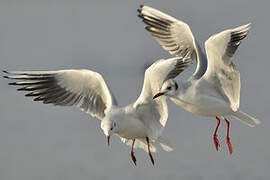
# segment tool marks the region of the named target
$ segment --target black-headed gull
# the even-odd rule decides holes
[[[159,144],[164,150],[168,151],[172,150],[166,139],[161,136],[163,130],[166,124],[168,116],[166,97],[153,101],[152,97],[159,91],[164,81],[175,77],[188,66],[189,60],[183,62],[182,58],[177,57],[166,60],[160,60],[151,65],[145,72],[145,77],[142,91],[138,99],[133,103],[124,107],[118,107],[113,95],[107,86],[103,78],[99,73],[89,70],[69,70],[47,71],[3,71],[9,75],[3,77],[16,81],[8,84],[22,86],[18,91],[31,91],[24,96],[35,97],[34,101],[41,101],[45,104],[52,104],[62,106],[76,106],[87,113],[96,118],[101,120],[101,127],[107,138],[108,144],[111,135],[115,134],[119,136],[121,140],[131,146],[131,157],[136,166],[136,159],[133,152],[134,146],[141,148],[148,152],[152,164],[155,164],[150,150],[156,152],[155,143]]]
[[[241,42],[247,35],[250,25],[251,24],[244,25],[236,28],[223,31],[210,37],[205,43],[206,56],[201,50],[199,46],[194,39],[192,32],[187,24],[168,15],[153,8],[145,6],[140,6],[142,7],[138,10],[139,16],[147,26],[146,28],[162,47],[170,53],[170,54],[183,57],[188,56],[197,60],[197,68],[193,75],[186,81],[182,82],[179,84],[173,79],[166,81],[162,86],[160,92],[155,95],[154,98],[164,95],[168,96],[172,101],[186,110],[199,115],[212,117],[216,117],[217,125],[213,134],[213,139],[215,147],[218,151],[219,143],[216,135],[220,122],[219,116],[223,117],[227,125],[226,141],[230,154],[232,153],[232,148],[229,137],[229,130],[230,122],[224,117],[230,115],[237,118],[242,122],[252,127],[260,123],[260,121],[244,113],[239,110],[240,88],[240,75],[233,63],[233,56]]]

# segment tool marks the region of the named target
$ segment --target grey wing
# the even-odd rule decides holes
[[[165,60],[159,60],[152,64],[145,72],[144,82],[143,86],[142,91],[139,97],[133,105],[137,110],[137,114],[141,114],[141,118],[148,127],[153,135],[153,136],[157,136],[165,126],[167,121],[168,116],[168,112],[166,98],[165,96],[153,100],[153,96],[160,91],[162,84],[169,78],[174,78],[178,75],[191,63],[191,59],[186,59],[184,62],[183,58],[178,57]]]
[[[114,97],[110,92],[103,78],[99,73],[88,70],[61,70],[57,71],[13,71],[9,72],[3,71],[9,75],[3,77],[14,80],[16,81],[8,84],[12,85],[23,86],[17,90],[20,91],[30,91],[25,96],[35,97],[33,101],[41,101],[45,104],[52,104],[60,106],[77,106],[82,110],[88,113],[92,116],[101,119],[105,116],[106,112],[110,110],[113,106],[117,104]]]
[[[247,35],[251,24],[247,24],[233,29],[229,29],[221,32],[210,37],[205,43],[206,52],[208,60],[208,64],[207,69],[205,74],[205,78],[210,78],[216,76],[220,82],[221,89],[228,98],[231,104],[231,108],[235,111],[239,108],[240,100],[240,74],[237,70],[233,62],[233,56],[241,42]]]

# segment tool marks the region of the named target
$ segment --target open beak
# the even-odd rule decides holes
[[[160,93],[162,92],[158,93],[152,98],[155,99],[160,96],[164,95],[164,93]]]
[[[110,136],[107,136],[107,143],[109,147],[110,144]]]

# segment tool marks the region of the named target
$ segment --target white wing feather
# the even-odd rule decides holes
[[[113,96],[110,92],[103,78],[99,73],[88,70],[61,70],[57,71],[10,71],[12,72],[3,71],[9,75],[3,77],[17,81],[9,84],[12,85],[18,85],[24,87],[17,89],[20,91],[31,91],[25,96],[32,96],[36,97],[33,101],[41,101],[45,104],[52,104],[62,106],[70,106],[74,105],[78,107],[82,110],[88,113],[92,116],[101,119],[105,116],[106,112],[112,108],[112,106],[116,105],[116,102]]]
[[[207,70],[204,76],[209,79],[214,78],[218,79],[221,86],[221,89],[228,98],[230,102],[232,110],[235,111],[239,108],[240,100],[240,74],[233,63],[233,56],[241,42],[247,35],[248,31],[250,27],[250,23],[233,29],[226,30],[212,36],[205,42],[205,46],[208,62]]]
[[[197,50],[195,41],[192,33],[188,25],[182,21],[181,21],[158,10],[147,6],[143,6],[139,11],[139,17],[142,18],[143,22],[147,24],[146,28],[157,41],[165,50],[169,51],[170,54],[182,57],[184,57],[188,54],[197,56]]]
[[[181,72],[190,64],[191,60],[187,59],[183,62],[183,58],[177,57],[178,58],[173,58],[166,60],[159,60],[152,64],[145,72],[145,76],[142,91],[139,97],[133,105],[137,110],[137,114],[144,114],[143,117],[148,117],[144,119],[141,119],[152,133],[154,138],[158,138],[166,124],[168,116],[168,112],[166,100],[166,96],[153,100],[153,96],[160,91],[161,86],[168,77],[174,78],[176,76]],[[150,111],[151,113],[147,113]]]
[[[197,63],[197,66],[193,76],[198,79],[203,75],[206,69],[206,64],[207,64],[205,56],[197,46],[196,42],[188,24],[184,22],[166,14],[156,9],[146,6],[142,6],[138,9],[139,15],[137,15],[141,18],[146,25],[145,29],[150,32],[157,42],[161,45],[163,49],[167,50],[170,54],[175,55],[179,57],[185,57],[189,58],[196,59]]]

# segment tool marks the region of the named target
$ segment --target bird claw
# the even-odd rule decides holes
[[[232,154],[233,150],[232,151],[232,147],[229,136],[229,131],[230,123],[226,118],[225,120],[227,128],[226,141],[227,147],[229,151],[230,154]]]
[[[149,153],[149,156],[152,164],[154,167],[154,160],[151,153]]]
[[[217,151],[219,150],[217,149],[221,146],[220,145],[219,141],[216,135],[212,137],[214,138],[213,139],[214,145]]]
[[[149,138],[147,137],[146,136],[146,140],[148,148],[148,154],[150,158],[152,165],[154,165],[154,160],[151,153],[150,148]]]
[[[230,138],[228,136],[226,139],[226,143],[230,154],[232,154],[233,150],[232,151],[232,146],[230,140]]]
[[[135,157],[133,152],[131,152],[131,156],[132,160],[136,167],[136,157]]]

